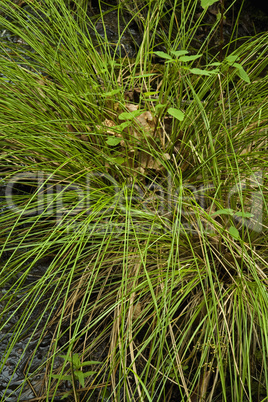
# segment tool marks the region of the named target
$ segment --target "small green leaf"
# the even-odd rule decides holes
[[[243,68],[241,64],[240,63],[236,63],[236,62],[232,64],[232,66],[238,69]]]
[[[246,218],[250,218],[254,216],[254,215],[248,212],[244,212],[241,211],[237,212],[233,215],[240,217]]]
[[[79,359],[79,355],[78,353],[74,353],[72,356],[71,362],[72,362],[75,367],[76,368],[80,368],[81,364],[80,357]]]
[[[170,108],[167,110],[170,115],[174,117],[180,121],[182,121],[184,118],[184,113],[178,109],[172,108]]]
[[[81,367],[85,366],[92,365],[102,364],[102,362],[98,361],[85,361],[87,362],[83,362],[81,365]]]
[[[134,110],[136,111],[128,112],[124,112],[118,115],[119,120],[131,120],[140,115],[141,113],[142,115],[142,111],[138,110]]]
[[[59,355],[59,357],[60,357],[67,361],[71,362],[72,361],[72,357],[71,356],[63,355]]]
[[[189,53],[189,51],[185,50],[180,50],[176,51],[172,50],[169,52],[175,56],[175,57],[179,57],[185,55]]]
[[[163,109],[168,105],[166,104],[159,104],[155,106],[155,110],[157,114],[158,112],[159,111]]]
[[[186,62],[195,60],[201,57],[203,55],[194,55],[190,56],[181,56],[178,60],[182,62]]]
[[[82,371],[75,371],[74,374],[75,376],[78,380],[80,384],[83,388],[85,387],[84,374]]]
[[[107,145],[112,146],[117,146],[120,142],[122,139],[123,138],[114,137],[110,136],[112,137],[108,137],[108,139],[106,141]]]
[[[63,375],[58,375],[54,374],[56,375],[52,375],[52,378],[58,379],[62,379],[63,377]]]
[[[232,237],[236,239],[240,239],[239,231],[233,226],[230,226],[229,228],[229,232]]]
[[[97,371],[89,371],[85,373],[83,373],[84,378],[91,376],[97,373]]]
[[[144,91],[143,96],[147,97],[154,96],[159,94],[159,91],[148,91],[150,92],[145,92]]]
[[[201,5],[203,9],[204,9],[212,5],[219,0],[201,0]]]
[[[116,89],[115,89],[109,92],[107,92],[100,95],[103,97],[112,96],[120,92],[122,92],[122,89],[120,88]]]
[[[211,216],[224,215],[230,215],[232,216],[234,212],[234,210],[232,209],[226,208],[228,209],[221,209],[213,213]]]
[[[128,120],[124,122],[119,125],[112,127],[115,129],[117,129],[117,131],[122,131],[130,125],[132,124],[130,120]]]
[[[110,161],[115,164],[119,164],[120,165],[125,162],[125,159],[122,157],[118,157],[114,158],[110,158],[112,159]]]
[[[240,57],[237,55],[229,55],[225,60],[229,63],[227,64],[232,64]]]
[[[72,391],[70,391],[66,393],[61,397],[61,399],[65,399],[69,397],[72,393]]]
[[[220,21],[222,17],[221,11],[220,13],[219,11],[216,15],[217,22],[218,21]]]
[[[72,382],[73,378],[72,379],[72,375],[65,375],[61,378],[64,380],[66,380]]]
[[[214,72],[215,74],[215,69],[214,71],[210,71],[204,70],[197,68],[191,68],[193,69],[188,70],[192,73],[196,75],[204,75],[209,76],[213,74]]]
[[[237,73],[240,78],[244,81],[248,83],[250,83],[250,79],[248,75],[244,69],[240,64],[236,63],[235,64],[234,62],[233,67],[237,68]]]
[[[160,57],[165,59],[172,60],[172,57],[170,56],[166,53],[162,51],[157,51],[153,53]]]

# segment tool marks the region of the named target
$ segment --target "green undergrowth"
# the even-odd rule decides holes
[[[0,225],[1,257],[0,323],[1,335],[9,340],[1,362],[2,370],[10,358],[14,345],[21,339],[38,339],[23,370],[24,380],[16,387],[22,392],[32,382],[37,400],[52,401],[64,396],[74,401],[264,401],[268,393],[267,232],[267,42],[267,32],[247,39],[232,54],[227,45],[211,52],[209,44],[212,35],[220,35],[220,16],[200,47],[196,49],[196,39],[206,13],[197,1],[121,2],[115,7],[119,19],[128,13],[142,38],[134,58],[124,53],[123,31],[120,35],[121,42],[111,43],[104,28],[104,35],[100,36],[96,29],[104,14],[88,19],[85,2],[74,1],[71,6],[63,1],[24,1],[31,9],[7,0],[1,2],[0,26],[20,42],[1,40],[0,57],[1,74],[0,81],[1,204]],[[38,354],[39,343],[48,335],[50,340],[49,351],[39,367],[32,367],[33,356]],[[43,380],[36,385],[35,379],[41,372]],[[36,269],[41,265],[47,267],[39,275]],[[2,401],[7,396],[2,386]],[[54,364],[60,356],[61,366]],[[34,280],[28,280],[34,270]]]

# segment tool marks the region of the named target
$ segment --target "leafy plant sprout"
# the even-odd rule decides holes
[[[117,2],[112,9],[117,12],[119,38],[113,43],[109,38],[104,17],[109,11],[100,0],[98,17],[89,17],[86,1],[17,1],[1,0],[0,29],[6,31],[15,42],[1,37],[0,58],[1,226],[0,322],[1,342],[7,346],[0,358],[0,372],[5,373],[16,345],[23,341],[27,347],[5,383],[0,386],[0,401],[22,399],[27,389],[33,389],[36,400],[55,401],[62,397],[78,401],[185,401],[263,401],[268,394],[267,193],[267,33],[258,34],[237,47],[234,43],[211,49],[211,42],[225,15],[223,9],[198,49],[196,38],[206,16],[208,4],[195,0]],[[132,23],[136,24],[141,40],[135,57],[128,57],[123,39]],[[49,346],[39,365],[34,364],[45,339]],[[120,19],[127,14],[125,29],[120,31]],[[97,21],[102,21],[104,32],[101,36],[96,27]]]

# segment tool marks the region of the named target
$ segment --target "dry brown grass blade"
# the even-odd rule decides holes
[[[198,402],[205,401],[205,399],[207,392],[208,387],[210,378],[212,373],[212,368],[209,370],[204,369],[203,377],[200,381],[200,382],[196,387],[191,396],[191,402]]]

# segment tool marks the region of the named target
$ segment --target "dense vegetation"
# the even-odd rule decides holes
[[[104,12],[90,17],[87,1],[19,1],[1,0],[0,27],[11,35],[1,41],[0,64],[1,220],[0,330],[8,345],[0,363],[3,369],[11,357],[14,345],[22,339],[37,340],[34,349],[28,349],[23,381],[12,387],[14,393],[30,386],[35,389],[36,400],[57,401],[63,396],[78,401],[265,401],[268,393],[267,192],[267,130],[268,120],[267,97],[267,32],[243,39],[238,38],[239,15],[230,25],[228,10],[235,6],[235,1],[224,8],[222,1],[211,25],[206,24],[207,9],[201,8],[199,1],[124,1],[114,5],[112,9],[120,27],[126,25],[115,42],[109,38],[105,17],[112,10],[103,5]],[[33,363],[44,338],[49,339],[49,351],[37,367]],[[123,42],[131,26],[135,52],[130,57]],[[11,393],[8,383],[1,400]],[[229,42],[224,42],[228,22]],[[15,378],[19,363],[9,380]]]

